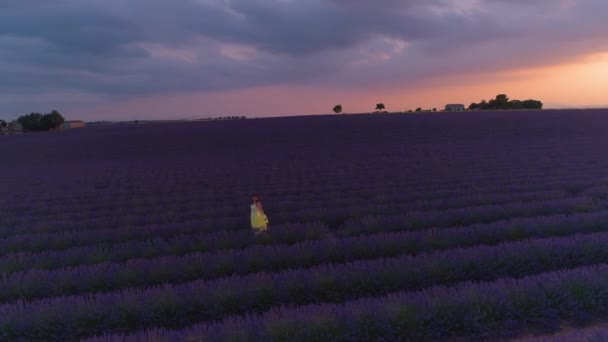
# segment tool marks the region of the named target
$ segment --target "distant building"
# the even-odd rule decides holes
[[[22,132],[23,131],[23,127],[22,124],[17,121],[13,121],[8,124],[8,128],[9,132],[18,133]]]
[[[82,121],[78,120],[76,121],[66,121],[61,125],[61,129],[66,129],[79,128],[86,127],[86,124]]]
[[[465,111],[466,109],[465,105],[461,104],[447,104],[445,107],[445,111],[456,112]]]

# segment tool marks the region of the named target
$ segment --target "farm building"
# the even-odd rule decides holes
[[[7,121],[0,120],[0,134],[3,135],[8,135],[22,133],[23,129],[23,127],[19,122],[15,121],[8,123],[5,122]]]
[[[23,131],[23,127],[22,124],[17,121],[13,121],[8,124],[8,129],[10,132],[14,132],[16,133],[21,132]]]
[[[445,107],[445,111],[465,111],[465,106],[462,104],[447,104]]]
[[[76,121],[66,121],[62,124],[61,129],[65,129],[80,128],[84,127],[87,125],[82,121],[78,120]]]

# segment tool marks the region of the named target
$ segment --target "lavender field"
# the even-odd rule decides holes
[[[608,320],[608,110],[555,111],[532,112],[471,112],[456,114],[322,116],[201,122],[129,124],[0,137],[0,340],[181,341],[401,341],[522,338],[548,340],[548,336],[608,337],[601,323]],[[271,223],[267,235],[254,235],[249,225],[249,194],[260,193]]]

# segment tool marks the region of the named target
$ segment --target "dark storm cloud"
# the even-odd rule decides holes
[[[50,92],[75,91],[102,96],[130,96],[139,94],[174,93],[190,90],[217,90],[300,82],[360,85],[382,81],[397,83],[405,77],[410,81],[439,75],[478,71],[499,70],[559,62],[582,54],[604,50],[608,29],[604,22],[608,9],[608,2],[591,0],[572,1],[442,0],[306,0],[185,0],[175,1],[153,0],[57,0],[53,1],[5,0],[0,3],[0,90],[7,94],[23,95]]]

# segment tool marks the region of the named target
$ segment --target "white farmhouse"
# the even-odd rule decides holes
[[[15,121],[8,123],[4,120],[0,120],[0,135],[6,135],[19,134],[23,132],[23,127],[19,122]]]
[[[8,130],[11,132],[16,133],[20,133],[23,131],[23,127],[22,124],[17,121],[13,121],[8,124]]]
[[[461,104],[447,104],[445,107],[445,111],[456,112],[465,111],[465,105]]]

